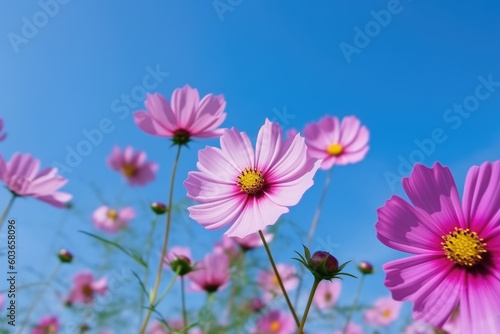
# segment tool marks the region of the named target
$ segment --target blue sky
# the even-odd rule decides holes
[[[94,183],[110,203],[117,203],[116,194],[125,188],[121,201],[132,204],[165,199],[174,151],[166,140],[146,135],[134,125],[130,112],[143,108],[140,97],[145,76],[156,71],[156,80],[147,81],[155,90],[169,97],[173,89],[188,84],[199,89],[201,94],[214,93],[226,95],[228,117],[223,126],[239,128],[254,138],[266,118],[274,119],[287,128],[302,129],[305,124],[328,114],[340,116],[355,114],[371,131],[370,151],[363,163],[336,168],[318,232],[341,260],[370,260],[380,267],[384,262],[402,256],[380,244],[375,237],[376,210],[393,194],[403,194],[398,179],[408,174],[404,161],[419,160],[428,165],[438,161],[451,167],[460,189],[470,165],[500,159],[500,87],[498,3],[494,1],[467,2],[410,0],[355,3],[348,1],[294,1],[270,2],[261,0],[181,1],[152,1],[113,3],[72,1],[51,8],[32,0],[20,2],[5,1],[0,4],[0,84],[3,91],[1,105],[8,139],[0,144],[1,154],[7,158],[15,151],[30,152],[46,165],[57,163],[67,165],[68,150],[75,150],[86,137],[82,132],[98,128],[103,121],[111,129],[66,176],[71,180],[65,189],[75,195],[75,213],[69,213],[63,227],[58,227],[64,213],[32,200],[18,200],[11,214],[19,220],[20,264],[43,271],[52,261],[46,256],[67,242],[90,264],[97,253],[77,230],[93,231],[88,216],[100,203],[88,185]],[[147,151],[150,159],[160,162],[158,182],[145,188],[135,189],[123,187],[121,178],[106,167],[105,159],[115,144],[122,146],[130,145]],[[319,171],[314,187],[287,217],[305,231],[308,227],[325,175]],[[185,192],[181,182],[196,165],[196,151],[206,145],[218,145],[217,140],[195,141],[183,154],[176,190],[176,199],[181,200]],[[179,224],[189,225],[200,244],[194,252],[199,258],[221,233],[204,231],[192,221],[180,220]],[[293,244],[284,246],[276,257],[282,261],[289,259],[304,239],[283,224],[282,232],[291,236]],[[364,296],[366,302],[388,292],[382,287],[383,273],[378,270]],[[133,224],[138,233],[147,233],[141,224],[150,224],[145,211]],[[356,282],[346,282],[342,301],[348,302],[356,286]],[[177,227],[173,243],[188,242],[182,227]],[[347,45],[357,51],[346,56],[341,47]],[[0,203],[7,202],[8,192],[0,193]],[[61,230],[62,238],[53,239],[57,229]],[[40,14],[44,6],[53,16]],[[377,16],[385,26],[374,24]],[[324,244],[317,238],[316,247]]]

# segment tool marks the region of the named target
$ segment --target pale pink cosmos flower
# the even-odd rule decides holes
[[[57,317],[52,315],[48,315],[50,316],[44,316],[32,330],[31,333],[34,334],[57,334],[60,326],[59,321]]]
[[[177,259],[181,258],[186,260],[191,263],[193,262],[191,251],[188,247],[179,246],[175,246],[171,248],[170,249],[169,251],[166,255],[164,259],[164,264],[169,266],[171,262]]]
[[[205,291],[211,293],[222,290],[228,285],[230,278],[229,257],[224,254],[218,254],[207,254],[202,261],[197,264],[195,270],[188,275],[188,277],[191,281],[191,289],[194,291]]]
[[[98,280],[95,280],[92,274],[89,270],[84,270],[74,276],[73,281],[73,287],[70,292],[67,301],[72,304],[75,303],[92,304],[97,294],[98,295],[104,295],[108,292],[107,279],[105,276]]]
[[[382,326],[387,326],[394,322],[399,316],[402,303],[398,301],[396,301],[390,297],[384,297],[378,299],[374,304],[372,308],[367,309],[364,314],[364,318],[367,323],[371,325]]]
[[[2,133],[3,129],[3,119],[0,118],[0,142],[5,140],[7,136],[7,133]]]
[[[335,280],[331,281],[324,280],[319,283],[316,292],[313,298],[313,303],[318,309],[322,310],[330,308],[334,306],[338,299],[340,295],[341,291],[341,284],[339,280]]]
[[[227,255],[231,261],[237,258],[241,252],[241,250],[234,238],[227,237],[226,235],[222,235],[221,239],[214,245],[214,253],[223,254]]]
[[[261,316],[257,319],[255,329],[251,332],[254,334],[292,334],[296,332],[296,325],[293,317],[287,313],[285,313],[279,310],[273,310]]]
[[[272,269],[268,270],[263,270],[259,272],[257,280],[259,285],[264,291],[264,296],[269,299],[282,294],[278,279]],[[279,273],[286,291],[289,292],[298,287],[299,281],[295,267],[291,265],[283,263],[276,264],[277,272]]]
[[[432,327],[424,323],[420,322],[413,322],[404,329],[403,334],[433,334],[435,333]],[[450,332],[448,333],[455,334],[459,334],[455,332]]]
[[[115,146],[107,160],[107,162],[111,169],[120,172],[131,186],[142,186],[155,180],[155,174],[158,169],[158,164],[146,161],[146,153],[143,151],[136,151],[135,153],[131,146],[127,146],[122,152],[119,147]]]
[[[111,233],[116,233],[121,230],[126,228],[128,226],[128,222],[134,218],[136,214],[135,210],[131,207],[126,207],[119,209],[114,209],[104,205],[97,208],[93,213],[91,219],[97,229],[105,231]]]
[[[498,328],[498,318],[500,308],[500,161],[471,167],[466,176],[462,204],[453,177],[449,169],[436,163],[431,169],[419,164],[415,166],[409,178],[404,178],[402,184],[413,206],[398,196],[393,196],[378,212],[378,221],[376,227],[378,239],[387,246],[400,251],[411,253],[413,256],[384,264],[386,274],[385,285],[391,290],[393,299],[413,302],[413,317],[418,321],[429,323],[438,328],[442,327],[458,307],[462,331],[468,334],[477,334],[488,333],[491,328]]]
[[[326,170],[331,168],[335,165],[344,165],[358,162],[363,160],[369,149],[368,143],[369,139],[369,131],[365,126],[361,126],[359,119],[354,116],[345,116],[340,123],[338,117],[326,115],[317,123],[313,123],[306,125],[304,133],[309,150],[307,151],[311,157],[318,159],[322,159],[321,169]]]
[[[264,245],[260,236],[258,232],[257,233],[253,233],[248,235],[243,238],[236,237],[230,238],[233,239],[243,250],[244,251],[248,251],[258,247],[260,247]],[[269,233],[265,230],[261,231],[263,232],[264,238],[268,244],[273,240],[274,236],[274,234]]]
[[[29,154],[25,154],[15,153],[9,162],[5,162],[0,155],[0,178],[6,185],[9,190],[18,196],[30,196],[59,208],[65,208],[67,203],[71,200],[72,195],[62,192],[57,191],[69,181],[61,176],[57,175],[59,169],[55,168],[46,168],[40,171],[40,161],[34,158]]]
[[[274,224],[282,214],[289,212],[288,207],[297,204],[306,190],[313,185],[313,177],[319,165],[316,159],[308,158],[304,138],[297,134],[292,141],[283,142],[281,126],[266,119],[259,132],[255,152],[247,133],[226,129],[220,140],[221,148],[207,147],[199,152],[198,171],[190,172],[188,178],[184,183],[189,198],[201,204],[189,207],[190,216],[208,230],[218,229],[230,225],[225,234],[230,237],[244,237]]]
[[[206,95],[200,100],[198,90],[187,85],[182,88],[175,89],[169,102],[165,97],[158,93],[152,94],[148,94],[145,102],[146,110],[139,111],[133,114],[134,120],[137,126],[147,133],[158,136],[173,138],[174,140],[184,140],[187,142],[192,137],[204,138],[215,137],[219,137],[222,133],[222,129],[218,129],[226,117],[225,109],[226,103],[223,95],[214,96],[211,94]]]
[[[338,330],[334,331],[334,334],[363,334],[363,328],[358,324],[351,322],[347,325],[346,331],[340,330]]]

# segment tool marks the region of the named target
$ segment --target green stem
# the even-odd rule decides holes
[[[300,322],[291,302],[284,286],[281,278],[276,266],[270,250],[269,247],[261,230],[259,230],[259,234],[263,243],[271,264],[281,289],[286,300],[288,306],[291,312],[298,327],[300,326]]]
[[[359,285],[353,300],[353,303],[351,307],[347,316],[347,318],[345,326],[343,330],[343,334],[345,334],[347,333],[347,329],[353,314],[357,305],[357,302],[361,293],[362,288],[364,283],[364,280],[366,275],[364,273],[361,277]]]
[[[322,207],[326,198],[327,193],[332,178],[332,174],[333,168],[331,168],[327,173],[321,196],[319,202],[312,220],[308,234],[307,243],[307,247],[310,248],[313,239],[318,225]],[[301,265],[299,276],[299,284],[296,291],[295,299],[294,304],[296,308],[299,303],[300,293],[302,289],[304,269]]]
[[[313,299],[315,293],[318,286],[321,281],[321,279],[315,278],[309,297],[307,305],[298,331],[298,334],[302,334],[307,318]]]
[[[147,239],[146,250],[146,262],[148,265],[145,271],[145,273],[143,281],[146,286],[148,283],[150,271],[149,273],[149,262],[151,250],[153,242],[154,231],[155,231],[159,216],[156,213],[155,216],[153,220],[150,232]],[[141,292],[141,298],[140,303],[141,301],[140,318],[140,323],[142,323],[144,314],[143,315],[143,311],[145,300],[145,294]]]
[[[168,204],[168,209],[166,217],[166,224],[164,237],[162,249],[155,280],[154,286],[152,291],[150,295],[150,302],[153,306],[155,304],[158,292],[162,274],[163,268],[163,264],[164,258],[166,254],[168,246],[168,242],[170,231],[172,213],[173,195],[174,189],[175,177],[180,155],[181,149],[181,145],[178,145],[178,148],[175,160],[174,161],[171,178],[170,185]],[[150,307],[141,328],[140,333],[145,334],[147,326],[152,313],[152,307]]]
[[[30,316],[33,311],[42,297],[45,291],[53,280],[59,270],[61,263],[60,261],[45,282],[31,304],[26,314],[26,316],[24,320],[20,326],[19,333],[23,333],[23,329],[25,328],[29,321]]]
[[[3,225],[5,219],[12,206],[14,201],[17,196],[18,195],[13,194],[6,207],[1,217],[0,218],[0,232]]]
[[[181,295],[182,313],[184,325],[184,328],[188,327],[188,322],[186,306],[185,295],[185,287],[184,276],[181,276]]]

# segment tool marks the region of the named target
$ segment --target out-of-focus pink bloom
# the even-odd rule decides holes
[[[2,133],[3,129],[3,119],[0,118],[0,142],[5,140],[7,136],[7,133]]]
[[[363,328],[359,325],[355,323],[351,322],[347,325],[347,327],[345,332],[342,330],[337,330],[333,333],[336,334],[363,334]]]
[[[4,301],[5,300],[5,296],[0,292],[0,311],[3,307]]]
[[[146,161],[146,153],[143,151],[134,152],[133,147],[128,146],[122,152],[119,147],[115,146],[107,160],[108,164],[110,168],[121,173],[126,179],[131,186],[142,186],[150,182],[154,181],[156,172],[158,169],[158,164]]]
[[[164,264],[169,266],[171,262],[177,259],[181,258],[186,260],[190,263],[193,263],[192,256],[190,249],[187,247],[177,246],[171,247],[164,259]]]
[[[327,115],[321,119],[318,123],[312,123],[307,125],[304,132],[309,156],[318,159],[322,159],[321,168],[325,170],[332,168],[335,165],[345,165],[351,163],[355,163],[363,160],[369,149],[368,143],[369,139],[369,131],[365,126],[361,126],[360,120],[353,116],[348,116],[343,118],[341,124],[337,117]]]
[[[292,316],[279,310],[274,310],[263,315],[257,319],[255,329],[251,332],[254,334],[291,334],[296,332],[296,325],[294,320]]]
[[[265,301],[261,298],[257,298],[259,297],[252,299],[250,302],[250,310],[255,313],[259,312],[263,309],[264,309],[266,305]]]
[[[52,315],[48,315],[50,316],[44,316],[32,330],[31,333],[34,334],[57,334],[59,330],[59,321],[57,317]]]
[[[426,324],[419,322],[413,322],[405,328],[403,334],[433,334],[435,333],[433,329],[433,328]],[[448,332],[451,334],[457,334],[459,333],[453,332]]]
[[[192,283],[191,288],[194,291],[205,291],[211,293],[225,288],[230,279],[229,260],[228,256],[224,254],[207,254],[202,261],[197,264],[195,271],[191,272],[188,276]]]
[[[282,295],[282,291],[280,287],[278,279],[272,269],[268,270],[264,270],[259,272],[258,276],[258,280],[259,286],[263,289],[265,298],[272,298],[278,295]],[[279,273],[286,291],[289,292],[293,290],[298,286],[299,280],[297,276],[296,270],[294,266],[286,264],[281,263],[276,265],[277,269]]]
[[[209,147],[199,151],[198,171],[190,172],[188,179],[184,182],[189,198],[202,204],[189,207],[190,216],[208,230],[219,229],[229,225],[231,227],[224,233],[230,237],[244,237],[274,224],[282,214],[289,212],[288,207],[297,204],[306,190],[313,185],[313,177],[319,165],[316,159],[308,158],[304,139],[299,134],[290,142],[282,141],[282,131],[280,126],[267,120],[259,131],[255,152],[247,133],[226,129],[220,139],[221,149]]]
[[[94,300],[97,294],[100,295],[106,295],[108,288],[107,283],[107,279],[108,278],[104,277],[98,280],[95,280],[92,274],[89,270],[84,270],[74,276],[73,281],[73,287],[69,294],[67,301],[72,304],[75,303],[91,304]]]
[[[250,234],[243,238],[234,237],[230,239],[232,239],[245,251],[247,251],[253,249],[257,247],[263,246],[263,243],[261,238],[258,232],[256,233]],[[273,239],[274,235],[270,233],[267,233],[264,229],[263,233],[266,243],[270,243]]]
[[[232,260],[236,259],[239,255],[241,250],[240,249],[234,238],[227,237],[226,235],[223,235],[221,239],[215,244],[214,249],[214,253],[223,254],[227,255],[228,256],[230,260]]]
[[[152,94],[148,94],[145,102],[146,110],[139,111],[133,114],[134,120],[137,126],[147,133],[158,136],[188,140],[192,137],[204,138],[211,137],[219,137],[222,133],[222,129],[218,129],[226,117],[226,113],[224,113],[226,102],[223,95],[214,96],[211,94],[204,96],[201,101],[197,90],[187,85],[182,88],[175,89],[169,102],[165,97],[158,93]]]
[[[488,333],[491,328],[498,328],[498,316],[500,312],[500,214],[500,161],[470,167],[465,183],[464,195],[461,203],[457,188],[450,170],[437,163],[431,169],[421,165],[416,165],[409,178],[404,178],[402,184],[413,206],[398,196],[393,196],[378,212],[378,220],[376,227],[378,239],[387,246],[397,250],[413,254],[413,256],[384,264],[386,274],[385,285],[391,290],[393,299],[414,302],[413,317],[418,321],[429,323],[438,328],[445,324],[454,310],[458,307],[462,332],[469,334]]]
[[[335,280],[331,281],[324,280],[319,283],[316,292],[313,298],[313,304],[318,308],[323,310],[324,309],[330,308],[334,306],[340,295],[341,291],[341,284],[339,280]]]
[[[92,215],[91,219],[97,229],[105,231],[111,233],[116,233],[121,230],[128,226],[128,222],[134,218],[136,214],[135,210],[131,207],[127,207],[117,210],[104,205],[97,208]]]
[[[46,168],[40,171],[40,161],[34,158],[29,154],[25,154],[15,153],[9,162],[5,162],[0,155],[0,178],[6,185],[8,189],[18,196],[30,196],[59,208],[65,208],[67,202],[71,201],[72,195],[57,190],[66,184],[68,180],[61,176],[57,175],[58,168]]]
[[[365,311],[364,316],[366,322],[372,325],[387,326],[396,320],[399,316],[402,303],[394,300],[390,297],[385,297],[377,300],[372,308]]]

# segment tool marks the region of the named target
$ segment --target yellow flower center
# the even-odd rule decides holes
[[[57,332],[56,326],[53,324],[51,324],[47,327],[46,332],[48,334],[56,334]]]
[[[112,209],[107,212],[107,217],[111,219],[116,219],[118,216],[118,214],[116,210]]]
[[[127,177],[131,177],[133,176],[137,173],[137,169],[132,165],[127,165],[129,164],[122,166],[122,170],[123,174]]]
[[[265,185],[265,180],[263,177],[261,172],[253,168],[246,168],[238,177],[238,185],[240,186],[241,190],[250,195],[255,195],[261,192]]]
[[[335,157],[339,156],[344,152],[344,148],[341,144],[337,143],[334,143],[327,147],[327,151],[331,156],[335,156]]]
[[[273,277],[272,283],[276,286],[280,286],[278,278],[275,274]]]
[[[280,330],[281,326],[279,322],[277,320],[273,320],[275,321],[272,321],[270,325],[270,329],[272,332],[276,332],[276,333]]]
[[[479,238],[476,232],[471,232],[469,229],[455,228],[455,231],[451,232],[447,235],[442,237],[444,241],[441,243],[448,259],[461,266],[471,267],[482,260],[482,254],[487,252],[485,248],[486,243],[484,243],[482,238]]]
[[[392,313],[391,310],[387,309],[382,312],[382,317],[387,318],[389,318],[390,317]]]

